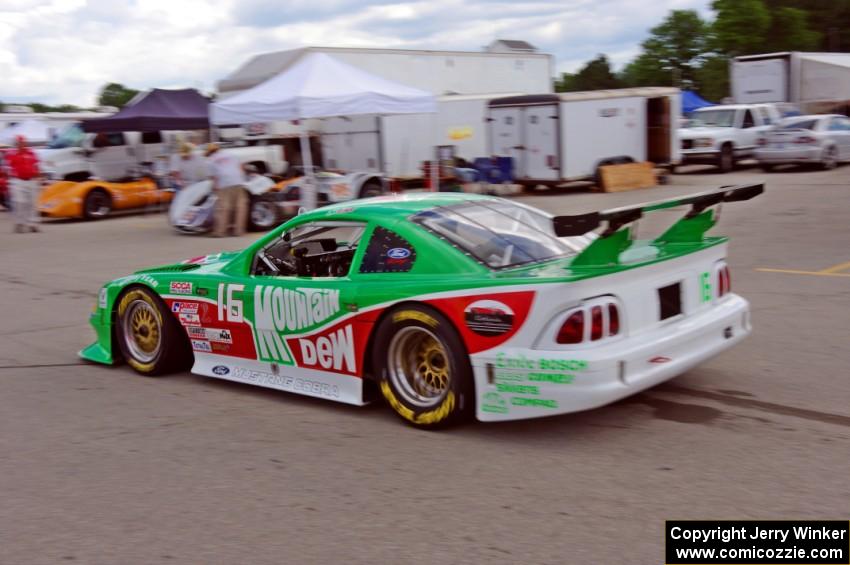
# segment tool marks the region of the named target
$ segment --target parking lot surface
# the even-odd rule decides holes
[[[671,382],[608,407],[560,417],[500,424],[473,424],[443,432],[421,432],[406,426],[381,404],[357,408],[185,374],[145,379],[124,366],[113,368],[83,363],[75,352],[95,339],[86,322],[101,283],[143,267],[244,246],[257,235],[226,239],[180,236],[170,230],[164,214],[133,215],[94,222],[47,222],[39,234],[13,235],[10,214],[0,214],[0,556],[0,564],[83,563],[90,564],[209,563],[662,563],[664,519],[841,519],[847,516],[850,485],[846,474],[850,447],[850,166],[831,171],[791,170],[768,174],[751,168],[720,176],[697,167],[657,189],[611,194],[567,190],[522,196],[521,200],[558,214],[603,209],[739,182],[766,181],[767,193],[751,201],[724,206],[715,233],[731,236],[730,262],[734,290],[752,302],[754,333],[747,341]],[[641,222],[640,233],[655,231],[678,214],[667,210]]]

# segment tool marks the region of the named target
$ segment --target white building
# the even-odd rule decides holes
[[[309,47],[256,55],[216,84],[222,99],[257,85],[285,70],[308,52],[322,52],[369,72],[406,85],[428,91],[440,96],[449,94],[520,93],[548,93],[553,92],[554,60],[552,55],[540,53],[526,42],[510,40],[495,40],[487,50],[478,52],[425,50],[319,47]]]

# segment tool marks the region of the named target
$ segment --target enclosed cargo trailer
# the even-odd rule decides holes
[[[651,160],[658,167],[678,164],[680,153],[676,130],[681,113],[680,89],[665,87],[641,88],[505,97],[490,101],[488,116],[488,154],[513,157],[515,182],[525,185],[557,185],[565,182],[596,177],[602,165]]]

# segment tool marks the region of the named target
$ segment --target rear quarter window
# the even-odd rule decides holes
[[[377,273],[388,273],[407,272],[411,270],[416,260],[416,252],[412,245],[404,238],[392,231],[381,227],[376,227],[371,237],[361,264],[359,272],[364,274]]]

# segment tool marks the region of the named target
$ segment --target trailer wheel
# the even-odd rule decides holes
[[[382,184],[376,179],[370,179],[364,183],[360,191],[359,198],[367,198],[379,196],[385,192]]]

